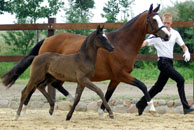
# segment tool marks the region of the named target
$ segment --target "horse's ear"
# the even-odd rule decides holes
[[[100,34],[101,30],[100,26],[99,24],[96,31],[97,35]]]
[[[151,14],[153,9],[153,4],[151,4],[149,9],[148,14]]]
[[[158,11],[160,8],[160,3],[157,8],[156,6],[156,8],[152,11],[154,12],[158,12]]]

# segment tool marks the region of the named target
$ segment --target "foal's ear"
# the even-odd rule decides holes
[[[151,14],[153,9],[153,4],[151,4],[149,9],[148,14]]]
[[[101,33],[102,31],[100,27],[100,25],[98,25],[96,32],[97,35]]]
[[[157,8],[156,6],[156,8],[152,11],[154,12],[158,12],[158,11],[160,8],[160,3]]]
[[[103,32],[104,24],[100,30],[102,32]]]

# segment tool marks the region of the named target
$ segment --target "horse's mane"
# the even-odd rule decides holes
[[[126,26],[130,26],[137,20],[140,15],[147,11],[147,10],[143,12],[133,18],[125,24],[118,30],[120,30],[126,27]]]

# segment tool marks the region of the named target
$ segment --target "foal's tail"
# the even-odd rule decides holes
[[[19,77],[31,64],[35,56],[37,56],[40,48],[44,41],[43,39],[42,41],[38,42],[30,52],[27,56],[26,56],[20,61],[10,70],[2,75],[1,78],[3,79],[2,82],[5,86],[9,88],[10,87],[12,86]]]

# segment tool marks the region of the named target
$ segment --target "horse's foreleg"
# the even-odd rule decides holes
[[[54,107],[55,103],[54,102],[48,93],[46,92],[45,87],[38,87],[39,91],[44,95],[49,103],[50,107],[49,114],[52,115],[54,110]]]
[[[81,95],[84,89],[84,87],[79,85],[78,85],[76,89],[76,92],[74,101],[73,105],[71,109],[66,117],[66,120],[70,120],[74,111],[76,106],[80,100]]]
[[[63,88],[62,83],[64,82],[62,82],[58,80],[54,82],[50,85],[55,88],[59,91],[65,96],[66,96],[69,101],[72,102],[74,101],[74,99],[72,95],[65,89]]]
[[[116,88],[120,82],[113,80],[111,80],[107,89],[105,96],[106,101],[108,102],[114,92]],[[103,103],[100,108],[104,111],[105,107]]]
[[[87,81],[85,85],[86,87],[93,91],[97,93],[97,95],[99,95],[102,100],[103,103],[105,107],[109,114],[109,117],[113,119],[114,117],[111,109],[107,102],[101,89],[99,88],[91,82],[88,80]],[[104,118],[102,111],[98,111],[100,114],[101,118]]]

